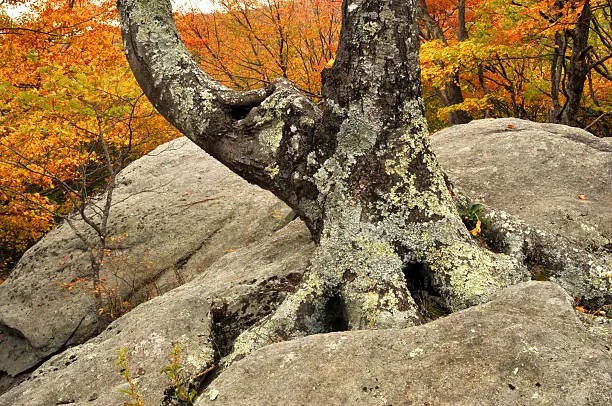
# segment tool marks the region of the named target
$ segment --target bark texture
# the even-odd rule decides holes
[[[590,70],[594,67],[589,64],[588,57],[592,47],[588,45],[592,12],[590,1],[586,0],[576,23],[575,27],[555,34],[555,48],[551,66],[551,84],[552,106],[549,116],[549,122],[559,123],[577,127],[581,126],[577,118],[586,80]],[[555,14],[550,18],[554,21],[558,20],[559,16],[558,10],[562,9],[566,4],[566,0],[557,0],[554,5]],[[568,59],[566,56],[568,46],[572,49]],[[559,101],[562,94],[564,101]]]
[[[324,101],[319,109],[283,78],[267,88],[249,92],[233,92],[214,81],[194,63],[177,35],[168,0],[119,0],[119,6],[127,56],[139,82],[155,106],[188,137],[241,176],[276,194],[296,211],[306,223],[318,245],[309,270],[297,291],[288,297],[273,314],[239,336],[227,363],[271,342],[332,330],[401,327],[417,324],[421,318],[408,286],[417,283],[428,284],[445,308],[455,310],[486,301],[491,294],[508,285],[529,278],[525,268],[509,256],[492,254],[475,243],[461,222],[430,144],[421,96],[415,0],[356,0],[343,3],[343,23],[335,66],[322,73]]]

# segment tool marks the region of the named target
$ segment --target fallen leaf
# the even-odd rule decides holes
[[[580,306],[577,306],[575,309],[580,312],[585,313],[587,313],[587,311],[584,307]]]
[[[581,200],[586,200],[586,196],[584,195],[578,195],[577,198]]]
[[[509,129],[514,129],[514,125],[512,124],[508,124],[507,127]]]
[[[473,236],[476,237],[480,235],[481,233],[481,220],[479,219],[478,218],[476,226],[470,231]]]

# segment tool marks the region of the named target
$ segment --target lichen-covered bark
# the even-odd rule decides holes
[[[306,158],[312,147],[314,125],[321,115],[316,106],[287,80],[279,79],[269,86],[258,90],[241,92],[232,90],[217,82],[199,68],[180,39],[172,17],[170,0],[118,0],[118,6],[127,58],[138,82],[149,99],[162,115],[195,143],[245,179],[273,192],[291,206],[298,206],[298,194],[296,190],[304,189],[299,173],[306,165]]]
[[[457,215],[441,170],[430,146],[421,97],[414,5],[411,1],[357,1],[343,3],[343,25],[337,59],[333,68],[323,74],[324,109],[322,120],[315,133],[318,147],[313,153],[314,167],[311,175],[319,193],[317,206],[321,214],[318,221],[311,228],[319,246],[313,258],[311,275],[297,292],[286,300],[275,314],[238,338],[228,362],[263,345],[282,339],[324,331],[324,300],[336,294],[340,297],[348,329],[404,327],[421,321],[417,307],[407,288],[406,281],[421,275],[410,275],[411,264],[419,264],[429,275],[428,281],[447,308],[454,310],[485,301],[491,294],[508,285],[528,278],[526,270],[513,258],[488,252],[474,243]],[[317,327],[312,331],[303,328],[304,324]]]
[[[498,249],[531,267],[534,278],[540,280],[550,280],[559,284],[571,295],[593,308],[598,308],[608,303],[612,303],[612,274],[610,270],[612,255],[608,252],[599,252],[594,254],[576,246],[561,236],[550,234],[529,226],[508,213],[498,210],[484,209],[483,218],[487,225],[483,228],[483,237],[492,242]]]
[[[177,36],[167,0],[120,0],[121,20],[128,58],[138,80],[156,107],[185,134],[240,175],[277,194],[304,219],[318,245],[309,271],[297,291],[288,297],[273,314],[238,337],[227,363],[270,342],[341,328],[352,329],[402,327],[420,323],[421,317],[408,288],[412,280],[424,277],[413,269],[424,269],[428,283],[445,307],[454,310],[484,301],[500,288],[527,278],[527,273],[514,257],[489,253],[473,241],[457,214],[441,170],[431,148],[421,97],[417,31],[414,0],[348,0],[343,3],[343,23],[335,66],[323,73],[323,95],[322,112],[284,79],[269,88],[247,93],[234,92],[216,83],[195,65]]]

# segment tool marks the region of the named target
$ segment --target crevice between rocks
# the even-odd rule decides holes
[[[222,359],[231,353],[235,339],[243,332],[265,317],[273,313],[287,295],[293,292],[301,281],[302,274],[298,273],[291,273],[282,277],[275,276],[259,282],[255,279],[248,282],[255,286],[253,290],[232,302],[222,298],[216,299],[211,307],[213,323],[213,334],[215,338],[216,349]]]
[[[0,395],[8,391],[12,388],[18,385],[24,381],[37,377],[33,373],[46,362],[55,356],[62,353],[71,347],[70,342],[77,332],[87,316],[83,316],[75,328],[71,333],[57,349],[43,357],[33,366],[13,376],[4,371],[0,370]],[[22,338],[31,345],[28,340],[19,330],[3,325],[4,328],[13,332],[17,336]]]
[[[231,353],[233,348],[235,339],[244,331],[248,329],[261,320],[273,313],[282,302],[286,296],[294,291],[301,281],[302,275],[298,273],[290,273],[282,277],[274,276],[268,279],[261,281],[254,279],[246,283],[253,287],[249,292],[231,301],[223,297],[213,298],[210,311],[211,323],[211,340],[214,351],[214,364],[190,379],[189,390],[195,389],[200,397],[221,372],[220,364],[222,359]],[[163,403],[168,405],[177,403]]]

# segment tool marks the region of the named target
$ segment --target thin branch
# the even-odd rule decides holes
[[[587,130],[595,124],[605,116],[612,113],[612,110],[608,110],[600,115],[593,121],[588,125],[583,128],[586,130]]]

